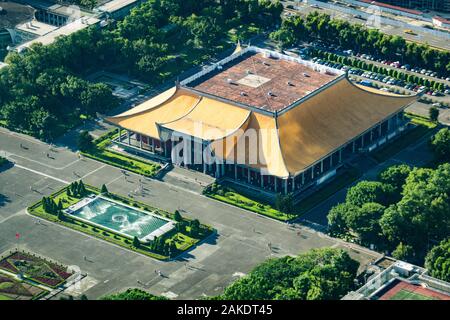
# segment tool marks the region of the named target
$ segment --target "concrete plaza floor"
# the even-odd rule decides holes
[[[312,248],[327,247],[340,247],[345,249],[364,266],[378,257],[377,253],[330,237],[305,227],[296,228],[205,197],[201,193],[201,189],[189,178],[183,178],[180,169],[163,181],[148,179],[130,173],[125,177],[119,169],[88,159],[79,159],[75,153],[63,147],[51,151],[48,145],[27,136],[0,129],[0,155],[5,155],[16,164],[11,167],[3,167],[0,172],[0,253],[17,246],[57,260],[67,265],[76,265],[89,274],[90,284],[84,293],[91,299],[129,287],[140,287],[155,294],[163,294],[172,298],[196,299],[203,296],[220,294],[225,286],[237,278],[247,273],[255,266],[268,258],[304,252]],[[202,222],[217,228],[217,235],[211,237],[200,245],[173,261],[165,262],[158,261],[49,222],[36,223],[36,218],[26,214],[26,207],[73,181],[80,179],[89,184],[97,186],[105,183],[110,191],[125,195],[136,189],[140,178],[144,186],[144,194],[134,197],[139,200],[169,211],[180,210],[183,215],[197,218]],[[22,235],[18,242],[14,237],[17,232]],[[163,276],[157,275],[157,270],[161,271]],[[21,142],[27,149],[20,147]],[[267,247],[271,242],[272,250]]]

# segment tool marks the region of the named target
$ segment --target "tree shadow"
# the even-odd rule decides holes
[[[6,205],[6,204],[11,202],[11,201],[6,195],[0,194],[0,207],[2,207]]]

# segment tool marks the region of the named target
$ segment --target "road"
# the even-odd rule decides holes
[[[26,207],[82,176],[85,183],[97,186],[105,183],[110,191],[125,195],[136,188],[139,176],[130,173],[126,180],[119,169],[88,159],[80,159],[69,149],[58,147],[53,151],[49,151],[49,146],[30,137],[0,129],[0,155],[6,154],[9,159],[15,162],[15,166],[0,169],[0,253],[17,246],[51,258],[67,265],[76,265],[89,274],[81,290],[91,299],[130,287],[140,287],[152,293],[176,299],[192,299],[220,294],[229,283],[247,273],[255,266],[270,257],[299,254],[312,248],[327,247],[344,248],[356,259],[362,263],[362,268],[380,255],[358,246],[351,249],[348,244],[305,227],[295,229],[284,224],[235,207],[212,200],[201,195],[201,188],[191,180],[178,178],[183,170],[167,175],[163,181],[144,179],[145,194],[135,198],[168,211],[181,210],[182,215],[195,218],[217,229],[217,234],[192,250],[184,254],[175,261],[163,262],[152,259],[52,223],[35,224],[36,219],[26,213]],[[22,235],[18,244],[14,236],[17,232]],[[273,250],[268,250],[268,243],[272,244]],[[164,276],[157,275],[156,270],[160,270]],[[29,149],[20,148],[20,142]],[[48,152],[53,159],[47,158]]]
[[[379,30],[387,34],[400,36],[408,40],[416,42],[425,43],[435,47],[447,50],[450,50],[450,42],[426,32],[420,32],[417,36],[404,33],[404,28],[392,25],[382,24]],[[298,1],[283,1],[284,6],[290,5],[295,7],[295,10],[288,10],[302,15],[307,15],[314,11],[319,11],[330,15],[331,17],[348,21],[352,23],[365,24],[367,21],[356,18],[352,15],[339,10],[340,6],[336,6],[336,10],[331,10],[327,8],[324,8],[324,4],[318,3],[319,9],[311,7],[309,4]],[[399,20],[398,16],[395,20]]]
[[[383,163],[377,163],[369,157],[365,156],[358,159],[352,165],[364,173],[361,178],[345,188],[342,189],[321,203],[317,206],[300,217],[300,220],[305,220],[312,223],[327,226],[327,214],[331,208],[339,203],[345,202],[346,193],[349,188],[362,180],[376,180],[380,172],[393,165],[403,164],[407,164],[413,167],[419,167],[428,163],[433,159],[433,155],[429,147],[429,142],[428,138],[422,138],[422,139],[402,150]]]

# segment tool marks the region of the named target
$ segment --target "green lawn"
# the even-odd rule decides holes
[[[45,212],[41,200],[39,202],[28,208],[28,212],[33,215],[49,221],[57,223],[70,228],[90,235],[157,259],[165,260],[171,257],[152,251],[150,247],[144,244],[137,248],[133,246],[131,238],[90,224],[86,222],[71,218],[66,216],[64,220],[58,219],[57,215]],[[178,232],[174,229],[163,235],[163,239],[167,243],[174,241],[176,246],[180,253],[187,250],[212,233],[213,229],[205,225],[201,225],[201,231],[197,238],[192,237],[187,234]],[[109,194],[108,197],[141,210],[152,212],[173,220],[173,214],[167,212],[137,201],[114,194]],[[65,209],[81,200],[81,198],[67,195],[67,186],[50,196],[57,203],[62,199],[63,209]],[[86,186],[88,192],[95,194],[99,194],[99,189],[91,186]],[[184,218],[185,222],[190,221]]]
[[[205,195],[211,198],[263,215],[282,221],[288,221],[297,217],[305,213],[320,203],[325,200],[344,187],[356,180],[360,177],[360,173],[358,170],[351,168],[323,186],[322,188],[303,199],[295,205],[295,211],[290,214],[285,213],[278,210],[272,205],[267,203],[263,203],[260,201],[241,194],[232,188],[219,185],[219,190],[214,192],[207,191]]]
[[[218,193],[206,193],[207,196],[220,201],[254,212],[282,221],[288,221],[296,216],[293,214],[287,214],[277,210],[272,206],[268,204],[261,203],[260,201],[254,200],[241,194],[230,188],[226,187],[225,193],[220,192]]]
[[[409,113],[405,113],[405,116],[409,118],[412,123],[419,125],[426,126],[426,127],[431,129],[436,127],[437,125],[437,123],[432,121],[428,118],[421,116]]]
[[[9,300],[13,300],[13,299],[6,296],[0,294],[0,301],[1,301],[4,300],[2,301]]]
[[[403,289],[402,289],[399,291],[391,297],[390,298],[389,300],[436,300],[431,297],[420,294]]]
[[[405,133],[398,137],[392,142],[387,142],[387,145],[378,149],[374,151],[370,154],[377,162],[382,163],[413,143],[426,136],[429,135],[431,136],[433,129],[425,125],[417,125],[415,128],[411,129]]]
[[[94,147],[90,150],[81,153],[85,156],[111,165],[123,169],[148,177],[153,177],[161,167],[159,164],[148,161],[144,161],[140,159],[107,149],[107,147],[111,144],[111,140],[117,137],[118,133],[114,130],[107,133],[94,141]]]

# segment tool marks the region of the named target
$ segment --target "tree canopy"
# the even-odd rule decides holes
[[[447,238],[431,249],[427,255],[425,261],[425,266],[429,271],[431,276],[432,276],[445,281],[450,282],[450,238]]]
[[[383,182],[374,181],[370,182],[364,181],[349,189],[345,203],[339,204],[331,209],[328,215],[329,231],[332,235],[348,238],[353,238],[363,245],[373,244],[376,248],[389,251],[396,256],[414,263],[422,263],[431,243],[445,239],[450,232],[450,163],[444,163],[435,169],[427,168],[410,168],[404,165],[390,167],[380,174],[380,178]],[[388,190],[389,197],[386,196],[385,190]],[[396,201],[385,201],[390,198]]]
[[[168,300],[164,297],[160,296],[156,296],[149,293],[140,289],[127,289],[126,291],[114,294],[107,295],[100,298],[100,300],[148,300],[146,301],[155,300]]]
[[[443,161],[450,161],[450,130],[447,128],[443,128],[438,131],[434,136],[431,143],[432,147],[437,159]]]
[[[339,299],[353,289],[355,279],[359,263],[351,258],[348,253],[340,249],[326,248],[322,249],[315,249],[295,257],[289,257],[270,259],[253,269],[249,274],[233,283],[225,289],[219,299],[236,300],[248,299],[253,300],[281,299],[322,300]]]
[[[111,88],[102,83],[92,83],[83,79],[95,70],[108,69],[129,74],[150,84],[158,84],[195,65],[199,64],[230,45],[228,32],[242,24],[255,26],[260,31],[280,23],[282,7],[281,3],[267,0],[205,1],[183,0],[148,0],[135,7],[123,20],[104,28],[90,27],[65,37],[58,38],[53,44],[45,46],[37,43],[24,53],[11,53],[5,58],[8,66],[0,70],[0,117],[10,129],[26,132],[41,139],[52,140],[67,130],[76,126],[85,118],[93,117],[98,113],[105,113],[118,105],[118,101],[112,94]],[[91,0],[73,0],[72,3],[79,3],[89,7]]]
[[[442,50],[435,49],[426,44],[420,44],[413,42],[407,42],[401,37],[397,35],[391,35],[385,34],[376,29],[370,29],[358,24],[353,24],[347,21],[339,19],[333,19],[327,14],[315,11],[307,15],[305,19],[297,16],[292,16],[284,19],[279,29],[274,31],[270,36],[273,40],[279,41],[281,47],[285,47],[295,45],[304,40],[320,39],[329,44],[339,45],[345,48],[350,48],[357,52],[375,55],[378,57],[393,61],[398,60],[398,56],[402,56],[403,63],[407,63],[418,67],[436,71],[442,75],[450,74],[450,52]]]

